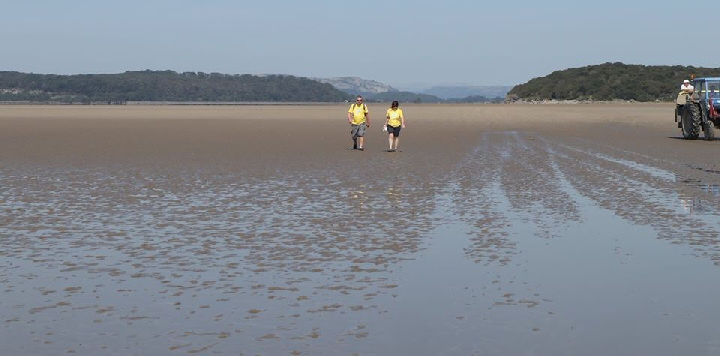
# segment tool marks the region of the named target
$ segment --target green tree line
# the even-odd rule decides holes
[[[0,71],[0,101],[83,102],[174,101],[215,102],[337,102],[351,99],[348,94],[336,89],[331,84],[325,84],[306,78],[284,75],[257,76],[253,75],[231,75],[218,73],[159,71],[130,71],[119,74],[92,74],[70,75],[37,74],[8,71]]]
[[[508,94],[508,99],[541,100],[612,100],[616,99],[642,101],[672,101],[676,96],[683,79],[689,79],[693,76],[698,77],[720,77],[720,68],[707,68],[688,66],[663,66],[629,65],[618,62],[614,63],[607,63],[556,71],[544,77],[535,78],[523,84],[515,86]]]

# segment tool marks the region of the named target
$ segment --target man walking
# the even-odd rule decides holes
[[[355,103],[352,103],[348,111],[348,121],[351,126],[351,134],[353,142],[353,149],[364,150],[364,136],[366,128],[370,128],[370,114],[362,96],[358,95]]]

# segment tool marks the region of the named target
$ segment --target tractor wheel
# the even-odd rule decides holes
[[[714,132],[715,126],[713,122],[709,120],[708,119],[707,123],[704,128],[704,135],[706,140],[709,141],[713,141],[714,139]]]
[[[701,117],[700,108],[696,104],[689,102],[685,106],[682,112],[682,130],[683,138],[686,139],[693,140],[698,138],[700,129],[701,121]]]

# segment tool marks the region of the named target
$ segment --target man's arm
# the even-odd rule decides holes
[[[351,113],[349,111],[348,114],[348,122],[351,123],[352,123],[353,118]]]

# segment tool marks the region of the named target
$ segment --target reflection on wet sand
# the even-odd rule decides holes
[[[23,173],[6,171],[9,184],[3,194],[2,209],[8,216],[0,232],[13,237],[5,253],[23,273],[10,269],[3,273],[11,292],[27,293],[26,287],[39,290],[39,295],[13,307],[18,312],[26,308],[31,316],[53,309],[73,311],[73,318],[95,314],[86,324],[143,324],[141,333],[126,331],[128,339],[147,338],[191,339],[230,338],[240,333],[260,341],[285,340],[281,347],[296,340],[319,338],[325,329],[306,330],[296,322],[327,313],[369,312],[378,308],[371,300],[397,287],[388,278],[389,266],[417,252],[421,234],[430,226],[428,211],[434,207],[432,191],[397,185],[394,201],[382,183],[348,188],[330,180],[299,176],[290,176],[275,180],[229,175],[208,176],[158,175],[146,171],[135,175],[109,174],[105,172],[64,172],[56,171],[34,172],[31,185],[24,179],[13,179]],[[196,342],[169,345],[171,350],[204,351]],[[153,328],[158,321],[166,322],[179,321],[177,332]],[[12,316],[17,323],[35,323],[26,317]],[[47,335],[46,339],[54,343],[57,336]],[[88,298],[91,304],[83,305],[77,302]],[[87,352],[92,342],[83,343]],[[76,293],[88,295],[83,298],[74,297]],[[198,334],[189,330],[208,330]],[[130,301],[133,305],[117,305]]]

